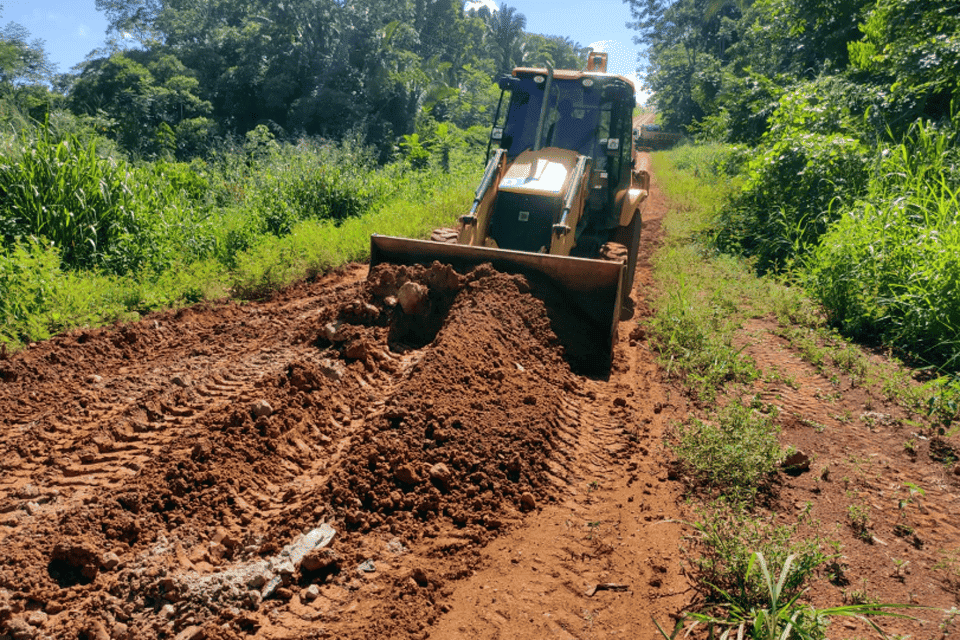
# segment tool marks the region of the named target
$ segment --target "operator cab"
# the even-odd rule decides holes
[[[578,158],[586,158],[586,169],[589,173],[585,211],[576,230],[576,245],[570,255],[594,256],[619,223],[618,195],[629,187],[633,144],[632,120],[635,103],[634,87],[626,78],[595,71],[558,70],[520,67],[514,70],[512,76],[501,78],[501,103],[497,110],[491,141],[505,151],[507,162],[513,162],[522,152],[531,151],[543,160],[558,159],[560,149],[575,152]],[[510,194],[509,183],[502,184],[491,234],[501,247],[529,251],[540,250],[542,239],[538,237],[514,246],[508,245],[519,242],[521,225],[512,221],[514,207],[520,207],[525,211],[536,206],[526,195],[520,203],[520,194]],[[510,98],[505,110],[500,109],[507,94]],[[545,221],[547,230],[544,237],[549,239],[549,221]],[[554,215],[545,209],[542,215]]]

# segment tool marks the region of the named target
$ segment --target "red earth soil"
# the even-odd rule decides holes
[[[446,267],[350,266],[256,303],[206,305],[149,316],[138,323],[59,336],[0,361],[0,638],[175,638],[179,640],[254,638],[656,638],[654,619],[666,625],[699,597],[683,564],[687,487],[674,471],[664,441],[670,425],[700,410],[658,367],[643,328],[653,284],[650,257],[660,244],[665,203],[655,185],[644,216],[642,248],[633,294],[635,317],[621,322],[610,375],[586,378],[572,371],[551,325],[551,312],[523,279],[482,266],[462,275]],[[830,465],[830,481],[783,474],[770,508],[790,516],[805,502],[843,545],[848,587],[817,583],[812,595],[830,605],[856,587],[883,601],[915,601],[943,609],[957,604],[957,570],[932,568],[960,539],[950,514],[956,503],[957,480],[937,457],[949,439],[918,440],[912,457],[902,451],[906,416],[857,387],[828,405],[819,394],[831,388],[828,379],[790,353],[769,319],[747,327],[745,343],[761,367],[777,367],[800,386],[760,384],[750,391],[782,408],[786,442],[811,454],[819,478]],[[872,505],[877,542],[869,546],[844,528],[851,481]],[[924,486],[924,499],[911,501],[906,517],[922,543],[885,533],[902,514],[891,502],[908,480]],[[923,622],[897,623],[918,638],[935,637],[944,616],[927,612]],[[853,426],[830,415],[860,416],[868,400],[878,418]],[[895,553],[909,563],[897,577],[877,558]],[[856,622],[834,638],[866,636],[866,626]]]

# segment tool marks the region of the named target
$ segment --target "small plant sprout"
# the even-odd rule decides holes
[[[848,508],[848,516],[851,526],[858,538],[868,542],[872,540],[872,534],[870,530],[870,508],[867,504],[861,503],[856,504],[851,504]]]
[[[917,445],[916,438],[912,437],[904,442],[904,450],[911,456],[917,456]]]
[[[953,607],[946,611],[944,619],[939,626],[944,638],[953,637],[949,634],[952,630],[960,633],[960,625],[957,624],[960,619],[960,609]]]
[[[894,577],[900,581],[900,582],[904,582],[906,576],[905,571],[906,567],[910,564],[909,561],[901,559],[895,558],[891,558],[894,565]]]
[[[868,605],[874,603],[875,601],[870,595],[868,589],[868,582],[866,578],[863,578],[861,582],[860,588],[849,591],[844,590],[844,598],[853,605],[858,606]]]
[[[910,482],[906,482],[903,486],[907,489],[909,493],[909,497],[907,500],[910,502],[914,502],[925,496],[925,491],[918,486]]]
[[[789,556],[776,580],[769,570],[763,554],[758,552],[752,556],[745,576],[747,580],[754,572],[759,573],[766,597],[764,601],[754,606],[744,607],[732,593],[721,592],[725,603],[706,612],[688,612],[683,614],[669,635],[654,619],[654,625],[665,640],[676,640],[689,622],[690,627],[683,637],[688,637],[698,625],[707,627],[707,637],[725,640],[763,640],[820,639],[824,637],[827,619],[835,616],[855,617],[864,621],[883,637],[887,637],[882,630],[869,616],[909,617],[894,610],[912,608],[908,605],[871,603],[865,598],[856,604],[820,609],[799,601],[802,591],[791,594],[783,590],[795,556]]]
[[[592,540],[596,534],[601,524],[600,520],[586,523],[589,530],[589,533],[587,537],[588,540]]]

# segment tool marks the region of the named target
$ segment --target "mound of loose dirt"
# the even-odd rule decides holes
[[[265,611],[301,592],[318,598],[314,584],[350,587],[374,539],[386,539],[398,557],[410,543],[444,534],[469,566],[470,550],[526,512],[554,499],[565,460],[558,446],[558,407],[579,380],[566,366],[543,304],[530,294],[526,280],[481,266],[464,276],[436,263],[431,268],[379,266],[361,286],[342,287],[327,298],[261,322],[238,307],[227,306],[215,323],[209,315],[170,314],[115,330],[86,331],[39,347],[0,364],[0,407],[6,411],[3,460],[15,470],[0,491],[3,532],[0,553],[0,632],[16,638],[229,637],[261,628]],[[397,600],[384,619],[370,623],[371,634],[399,629],[418,634],[446,578],[413,560],[390,586]],[[289,545],[325,521],[338,531],[332,544],[292,561]],[[273,330],[282,344],[239,357],[224,334],[266,341]],[[420,603],[417,611],[401,605],[405,598]],[[154,367],[133,364],[154,357]]]
[[[445,320],[419,362],[400,381],[396,392],[375,419],[369,420],[353,439],[341,475],[331,481],[326,495],[351,528],[363,530],[385,524],[395,531],[437,518],[446,518],[460,526],[474,525],[498,529],[506,512],[529,508],[548,497],[548,461],[555,453],[554,423],[560,395],[574,380],[552,347],[555,342],[541,304],[530,295],[525,280],[480,267],[463,278],[436,263],[430,270],[401,267],[398,272],[378,268],[368,289],[373,307],[386,309],[389,340],[397,347],[412,335],[418,341],[444,316]],[[424,283],[423,304],[414,305],[410,315],[395,300],[410,283]],[[358,351],[368,357],[378,349],[369,342],[347,342],[341,352]],[[353,332],[355,325],[339,326],[335,339]]]

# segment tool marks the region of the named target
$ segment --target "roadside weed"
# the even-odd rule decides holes
[[[743,639],[758,640],[821,640],[826,637],[826,630],[830,617],[856,617],[864,621],[883,638],[888,637],[870,616],[883,616],[905,618],[910,617],[896,610],[910,608],[910,605],[890,604],[858,604],[818,609],[798,601],[804,590],[792,591],[787,588],[796,556],[791,555],[786,558],[775,582],[763,553],[758,552],[751,555],[746,572],[747,578],[756,575],[763,587],[764,601],[746,606],[734,595],[720,590],[721,602],[706,612],[688,612],[683,615],[669,636],[655,620],[660,635],[667,640],[674,640],[688,624],[687,635],[697,626],[702,625],[708,628],[709,637],[721,640]]]
[[[753,555],[758,552],[764,554],[772,566],[779,568],[785,567],[788,557],[793,558],[781,589],[791,596],[800,593],[813,573],[828,557],[820,550],[820,539],[797,539],[798,528],[806,521],[806,515],[792,525],[778,524],[769,519],[763,519],[739,510],[741,505],[718,501],[699,513],[697,522],[692,524],[698,533],[694,538],[700,556],[688,560],[692,570],[710,599],[733,599],[737,605],[748,609],[762,604],[767,597],[760,576],[749,571]]]
[[[676,427],[676,442],[671,446],[684,472],[698,486],[722,491],[725,495],[751,499],[768,480],[777,467],[782,455],[778,439],[780,430],[771,417],[738,403],[732,403],[720,412],[715,421],[706,422],[695,419]]]

